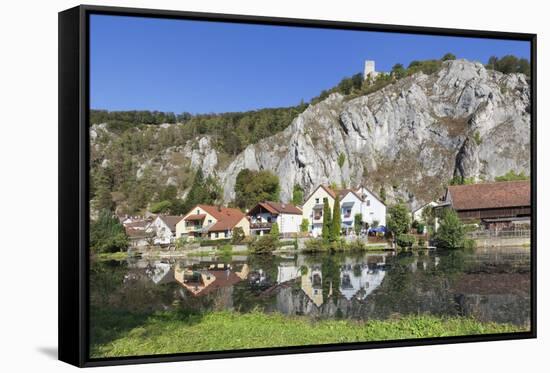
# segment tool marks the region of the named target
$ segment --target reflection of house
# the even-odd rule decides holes
[[[385,276],[385,270],[377,268],[376,266],[365,264],[345,264],[340,273],[340,292],[346,299],[350,300],[355,296],[364,299],[377,288],[380,286]]]
[[[158,215],[148,226],[146,229],[146,233],[154,233],[154,237],[153,242],[160,245],[167,245],[174,242],[176,230],[176,225],[181,219],[182,221],[182,216]]]
[[[217,239],[230,238],[232,235],[232,230],[237,227],[241,227],[245,235],[249,235],[250,232],[249,223],[245,215],[238,209],[225,207],[199,204],[186,214],[178,223],[176,227],[176,236],[191,239],[199,237],[206,237],[210,239]]]
[[[273,223],[277,223],[280,233],[284,235],[292,233],[296,233],[300,231],[300,225],[302,221],[302,210],[292,204],[267,201],[259,203],[248,212],[248,214],[250,221],[250,230],[252,235],[262,235],[269,232]]]
[[[174,279],[174,272],[172,269],[173,266],[171,264],[158,261],[146,266],[146,274],[156,285],[172,282]]]
[[[472,220],[481,220],[487,227],[498,228],[503,228],[513,224],[518,219],[524,224],[526,224],[525,217],[530,217],[531,213],[530,181],[512,181],[508,182],[502,182],[449,186],[445,195],[445,202],[437,208],[448,206],[452,207],[463,221]]]
[[[301,273],[300,268],[292,263],[288,264],[282,263],[278,266],[277,279],[277,283],[280,284],[289,281],[293,280],[301,276]]]
[[[315,266],[307,267],[307,272],[301,276],[301,288],[304,292],[312,301],[316,306],[320,307],[324,301],[323,297],[322,280],[322,274],[321,269],[319,265]],[[331,292],[328,294],[331,295]]]
[[[213,269],[203,270],[194,270],[183,267],[178,264],[175,269],[175,280],[195,296],[200,296],[209,294],[220,288],[229,287],[247,278],[249,271],[249,267],[245,263],[239,271],[232,271],[230,267],[224,266],[227,269],[222,269],[215,265],[213,265]]]

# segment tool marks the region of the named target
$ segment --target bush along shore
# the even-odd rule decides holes
[[[315,321],[305,316],[285,316],[281,314],[267,314],[257,311],[242,314],[235,312],[225,311],[206,314],[187,314],[175,312],[159,312],[147,315],[132,314],[121,312],[107,312],[103,310],[92,310],[91,354],[93,358],[209,351],[340,343],[380,341],[405,339],[503,333],[528,331],[528,328],[507,324],[483,323],[470,318],[459,317],[409,316],[384,321],[324,320]]]

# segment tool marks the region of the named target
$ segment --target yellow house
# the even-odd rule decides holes
[[[176,226],[176,238],[194,239],[200,237],[204,237],[210,239],[222,239],[231,237],[233,229],[239,227],[243,229],[245,236],[250,235],[250,225],[246,215],[237,209],[217,206],[199,204],[189,211]]]
[[[323,185],[319,185],[306,199],[302,209],[303,212],[302,219],[308,219],[310,225],[308,230],[316,237],[322,234],[323,213],[324,199],[328,200],[331,212],[333,209],[334,202],[336,195],[336,193],[328,187]]]

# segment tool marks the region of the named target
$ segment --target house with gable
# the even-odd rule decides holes
[[[286,203],[282,203],[267,201],[259,203],[251,209],[249,210],[248,215],[250,223],[250,229],[251,235],[263,235],[270,232],[271,228],[274,223],[277,223],[280,233],[284,236],[299,232],[302,221],[302,210],[292,204]]]
[[[154,244],[161,245],[169,245],[175,241],[176,233],[176,224],[183,218],[182,216],[162,215],[157,215],[155,219],[149,224],[145,230],[149,234],[154,234],[153,240]]]
[[[237,227],[241,227],[246,236],[250,234],[250,225],[246,215],[238,209],[218,206],[198,204],[185,215],[181,219],[176,226],[176,237],[191,240],[198,238],[218,239],[231,238],[233,229]]]
[[[343,189],[339,191],[342,222],[342,229],[347,232],[354,228],[354,220],[356,215],[360,214],[363,227],[371,227],[375,225],[382,226],[386,226],[386,207],[379,197],[364,186],[361,186],[356,189]]]
[[[323,212],[324,201],[327,200],[332,212],[336,195],[336,194],[330,187],[323,185],[319,185],[305,200],[302,210],[302,219],[308,219],[310,225],[309,232],[315,237],[320,236],[322,232]]]

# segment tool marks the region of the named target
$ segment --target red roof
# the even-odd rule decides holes
[[[261,207],[273,214],[288,214],[301,215],[303,211],[299,209],[299,208],[292,204],[286,203],[281,203],[269,201],[261,202],[249,211],[249,215],[254,213],[255,210],[259,207]]]
[[[513,181],[509,182],[502,182],[449,186],[447,190],[447,198],[450,198],[452,205],[455,210],[470,210],[496,208],[527,207],[531,205],[530,192],[530,181]]]
[[[245,216],[239,209],[208,205],[198,204],[192,211],[197,207],[201,208],[209,214],[213,216],[217,221],[212,227],[208,228],[208,231],[223,231],[234,228]],[[195,216],[199,216],[204,214],[194,215]]]
[[[193,214],[185,217],[185,220],[188,221],[192,221],[201,220],[205,219],[206,215],[207,214]]]

